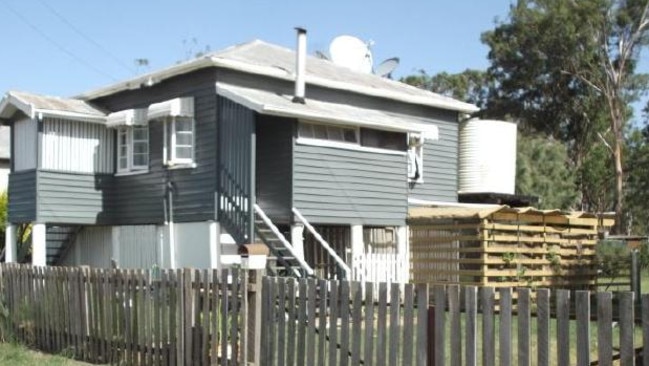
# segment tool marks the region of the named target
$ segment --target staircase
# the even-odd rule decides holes
[[[46,233],[46,259],[48,265],[56,265],[67,253],[72,246],[78,234],[81,230],[83,226],[48,226]]]
[[[269,263],[268,268],[273,275],[284,276],[308,277],[313,276],[314,272],[312,268],[296,253],[293,247],[279,230],[265,214],[259,206],[255,204],[255,232],[260,240],[269,247],[270,253],[268,260]]]

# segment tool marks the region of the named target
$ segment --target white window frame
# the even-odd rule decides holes
[[[120,126],[117,130],[117,172],[120,173],[143,172],[147,172],[149,168],[150,154],[150,142],[148,125],[138,125],[136,126]],[[146,131],[146,164],[142,165],[135,165],[134,158],[135,151],[134,147],[135,143],[141,143],[145,140],[137,141],[134,138],[134,129],[141,129]],[[123,159],[126,159],[126,167],[122,166]],[[126,139],[124,144],[122,138],[124,135]]]
[[[163,119],[163,137],[164,141],[163,148],[163,154],[165,162],[165,165],[169,167],[182,168],[195,167],[196,126],[195,123],[195,119],[191,117],[180,117],[174,116]],[[190,122],[191,130],[187,133],[191,135],[191,145],[179,145],[177,142],[177,136],[180,132],[177,132],[177,120],[186,120]],[[190,158],[179,158],[177,155],[177,147],[191,148]]]
[[[408,133],[408,148],[407,152],[408,166],[408,170],[407,174],[409,183],[424,183],[424,147],[425,141],[423,133]]]

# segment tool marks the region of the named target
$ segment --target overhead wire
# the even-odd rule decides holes
[[[100,50],[118,64],[131,73],[135,72],[134,68],[130,66],[107,49],[89,36],[73,24],[59,12],[46,2],[42,0],[36,0],[51,12],[55,16],[62,22],[65,24],[78,35],[93,45]]]
[[[118,79],[106,72],[102,70],[78,56],[48,35],[35,25],[19,12],[15,9],[6,1],[2,1],[9,11],[47,41],[74,60],[99,74],[112,80],[113,81],[117,81]]]

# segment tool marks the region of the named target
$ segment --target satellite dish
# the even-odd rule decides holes
[[[393,57],[385,60],[380,64],[376,68],[373,73],[381,77],[386,77],[390,78],[392,73],[396,68],[399,64],[400,60],[398,57]]]
[[[325,60],[329,60],[329,58],[321,51],[317,50],[316,49],[315,54],[317,58]]]
[[[373,61],[371,52],[367,44],[358,38],[346,35],[342,35],[335,38],[330,45],[329,51],[332,61],[336,64],[358,72],[368,73],[368,74],[372,72]]]

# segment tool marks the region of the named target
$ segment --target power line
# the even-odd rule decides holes
[[[61,21],[64,23],[78,35],[90,43],[103,52],[113,60],[125,69],[131,73],[135,70],[100,44],[86,34],[68,20],[60,13],[49,4],[42,0],[38,0],[39,3],[45,7],[54,15]]]
[[[28,20],[27,18],[17,11],[5,1],[3,1],[4,4],[10,12],[22,21],[34,31],[61,51],[79,63],[85,66],[99,74],[112,80],[113,81],[117,81],[117,78],[98,68],[92,64],[79,57],[49,36]]]

